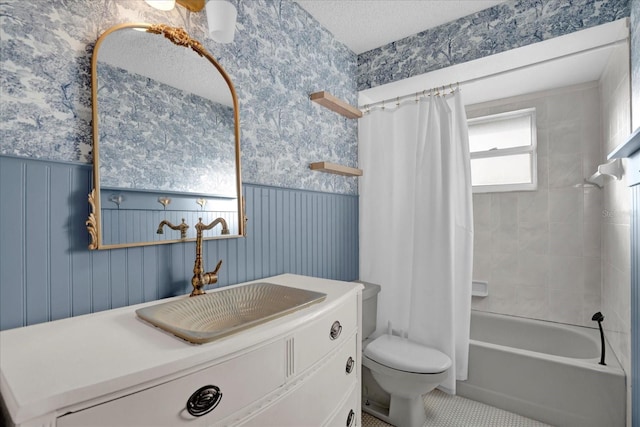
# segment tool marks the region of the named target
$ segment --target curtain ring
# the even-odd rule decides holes
[[[400,105],[400,99],[399,95],[396,99],[396,107],[399,107]]]

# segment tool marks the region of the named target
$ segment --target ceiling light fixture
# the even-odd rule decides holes
[[[234,39],[237,14],[236,8],[229,0],[207,0],[205,6],[205,0],[145,0],[148,4],[157,9],[167,11],[172,10],[176,3],[193,12],[199,12],[203,9],[206,9],[207,20],[209,35],[211,39],[219,43],[231,43]]]
[[[237,10],[233,4],[226,0],[209,0],[206,4],[206,10],[209,33],[212,39],[220,43],[229,43],[233,42],[237,16]]]

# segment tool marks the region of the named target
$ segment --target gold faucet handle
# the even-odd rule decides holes
[[[203,274],[203,280],[204,284],[208,284],[209,285],[217,283],[218,278],[217,274],[220,269],[222,264],[222,260],[220,260],[217,264],[215,270],[212,272],[208,272]]]
[[[213,272],[213,274],[217,274],[221,267],[223,261],[221,260],[219,260],[219,261],[216,266],[216,267]]]

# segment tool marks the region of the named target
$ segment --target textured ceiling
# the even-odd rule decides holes
[[[506,0],[296,0],[296,2],[324,26],[341,42],[358,54],[437,26],[477,12],[504,2]]]

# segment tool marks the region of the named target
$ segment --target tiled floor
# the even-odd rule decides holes
[[[449,395],[437,389],[424,396],[427,420],[423,427],[550,427],[549,425],[509,412],[478,402],[457,396]],[[390,425],[363,411],[362,416],[362,427],[386,427]]]

